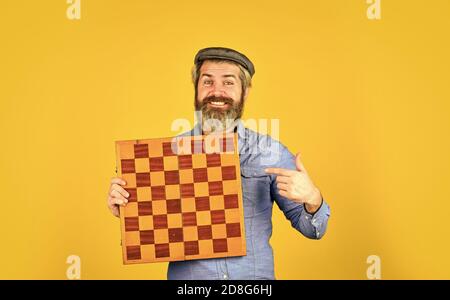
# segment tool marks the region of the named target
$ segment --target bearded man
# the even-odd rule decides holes
[[[247,254],[243,256],[170,262],[168,269],[168,279],[190,280],[205,279],[275,279],[273,250],[269,242],[272,232],[272,210],[274,201],[296,230],[310,239],[321,239],[325,233],[330,213],[330,208],[323,198],[320,191],[310,178],[298,154],[294,156],[284,145],[267,135],[260,134],[245,127],[240,119],[252,85],[252,78],[255,73],[255,67],[248,57],[236,50],[220,47],[213,47],[200,50],[195,57],[192,72],[192,79],[195,91],[195,107],[201,118],[194,128],[183,135],[214,134],[237,131],[240,162]],[[122,178],[114,177],[111,181],[108,196],[108,206],[114,216],[119,216],[119,205],[127,205],[129,194],[123,187],[126,183]],[[308,257],[318,259],[317,254],[311,253]],[[297,261],[295,268],[301,267],[301,262]]]

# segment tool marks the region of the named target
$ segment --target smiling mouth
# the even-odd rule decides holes
[[[208,106],[218,108],[225,108],[229,106],[229,104],[225,102],[221,101],[210,101],[212,102],[207,102]]]

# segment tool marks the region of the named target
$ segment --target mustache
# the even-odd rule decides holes
[[[212,102],[223,102],[227,104],[233,105],[233,99],[228,97],[222,97],[211,96],[204,98],[202,101],[203,104],[206,104]]]

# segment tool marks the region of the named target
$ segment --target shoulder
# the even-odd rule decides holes
[[[287,147],[280,141],[274,138],[267,134],[259,133],[251,129],[245,127],[243,131],[244,135],[239,137],[239,142],[242,142],[244,145],[241,152],[244,151],[245,152],[240,154],[248,154],[253,156],[253,161],[258,164],[264,167],[276,166],[284,163],[282,161],[291,160],[293,156]]]

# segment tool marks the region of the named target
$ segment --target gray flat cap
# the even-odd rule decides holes
[[[243,54],[235,50],[229,48],[219,47],[211,47],[205,48],[200,50],[195,57],[194,62],[197,65],[205,60],[210,59],[221,59],[233,61],[241,65],[246,69],[247,69],[251,76],[254,76],[255,70],[253,63]]]

